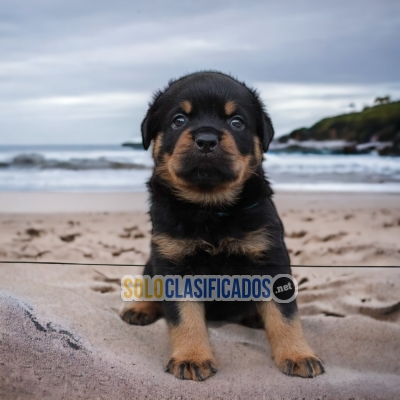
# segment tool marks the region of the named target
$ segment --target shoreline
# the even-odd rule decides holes
[[[0,214],[20,214],[93,213],[106,212],[110,213],[133,212],[147,212],[149,208],[147,191],[139,192],[36,192],[0,192]],[[364,208],[368,209],[383,208],[400,208],[400,193],[352,192],[289,191],[278,190],[273,198],[279,212],[287,210],[326,209],[355,209]]]

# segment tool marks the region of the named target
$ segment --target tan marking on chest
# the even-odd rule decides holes
[[[155,234],[151,240],[158,248],[158,250],[166,259],[177,262],[187,256],[193,256],[199,251],[204,251],[214,256],[220,253],[225,253],[228,255],[245,255],[253,259],[258,259],[262,257],[267,250],[271,248],[271,241],[266,227],[258,230],[248,233],[241,239],[229,237],[222,239],[215,245],[201,239],[178,239],[166,234]]]

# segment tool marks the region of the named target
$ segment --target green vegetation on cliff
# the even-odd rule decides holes
[[[294,130],[290,134],[282,136],[277,140],[281,143],[285,143],[290,139],[301,141],[310,140],[324,141],[327,140],[343,140],[360,144],[371,142],[398,142],[400,135],[400,101],[365,108],[362,112],[354,112],[333,117],[325,118],[315,124],[309,128],[302,128]]]

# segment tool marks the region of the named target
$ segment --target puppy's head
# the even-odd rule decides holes
[[[273,136],[272,124],[256,92],[229,76],[216,72],[200,72],[185,76],[175,81],[170,82],[166,89],[156,94],[142,123],[143,146],[147,150],[153,140],[153,155],[155,163],[155,174],[167,183],[179,197],[191,202],[207,205],[221,205],[234,203],[244,183],[262,162],[262,153],[266,151]]]

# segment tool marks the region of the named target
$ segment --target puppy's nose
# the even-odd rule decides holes
[[[218,137],[216,134],[212,133],[200,133],[195,136],[195,143],[197,147],[200,151],[204,153],[208,153],[212,151],[217,147],[218,143]]]

